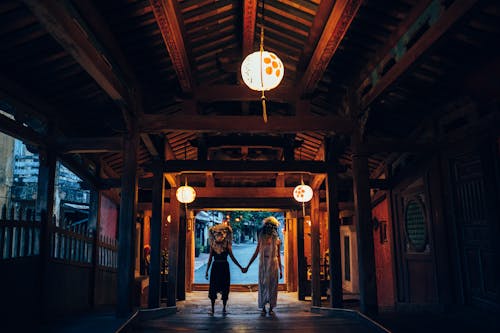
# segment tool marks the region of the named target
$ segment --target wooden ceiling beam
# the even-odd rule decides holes
[[[65,154],[77,154],[75,153],[84,154],[93,153],[114,152],[118,152],[122,151],[123,147],[123,137],[103,137],[99,138],[95,137],[89,138],[58,138],[56,143],[58,152]]]
[[[294,187],[225,187],[194,187],[197,198],[263,198],[293,198],[293,193]]]
[[[361,102],[361,109],[365,109],[384,91],[415,63],[420,57],[426,51],[465,14],[474,6],[477,0],[465,0],[463,1],[455,1],[447,9],[439,8],[434,10],[435,3],[433,2],[426,8],[417,7],[418,10],[423,11],[421,15],[428,15],[427,19],[430,26],[416,42],[402,55],[398,55],[398,59],[394,63],[388,70],[384,69],[390,61],[394,55],[384,55],[380,62],[376,67],[376,75],[370,73],[370,77],[377,76],[376,82],[366,82],[359,88],[360,92],[363,96]],[[390,42],[393,43],[392,48],[398,47],[399,39],[395,40],[391,39]],[[406,40],[412,40],[407,36],[408,30],[400,37]],[[421,16],[414,15],[414,25],[418,20],[422,20]],[[437,11],[437,15],[431,15],[427,12],[433,10]],[[369,90],[363,94],[363,91],[368,83]],[[405,27],[409,25],[406,21]],[[382,47],[385,50],[387,46]]]
[[[304,75],[301,80],[299,92],[301,96],[306,95],[310,95],[315,89],[319,81],[322,77],[330,61],[337,49],[353,19],[355,17],[362,2],[361,0],[337,0],[334,5],[324,29],[311,58]]]
[[[22,141],[26,144],[32,145],[36,147],[47,147],[47,142],[46,138],[27,126],[24,126],[18,122],[5,116],[0,113],[0,132],[11,136]]]
[[[201,173],[206,172],[290,172],[313,173],[325,173],[330,171],[331,165],[327,163],[318,161],[223,161],[209,160],[205,161],[187,160],[175,160],[171,161],[166,161],[164,165],[164,172],[168,173],[183,172],[190,172],[188,173],[199,172]]]
[[[182,21],[180,10],[178,7],[178,1],[164,0],[150,0],[156,20],[169,54],[181,88],[184,93],[189,94],[193,93],[194,89],[194,81],[192,76],[192,72],[189,59],[184,41],[184,27]]]
[[[198,101],[207,103],[217,101],[261,101],[261,92],[254,91],[243,85],[204,85],[196,87],[196,92],[195,99]],[[296,88],[288,86],[281,85],[273,89],[266,92],[266,100],[287,103],[294,103],[297,99]]]
[[[242,41],[243,47],[242,49],[243,57],[245,57],[254,51],[253,47],[255,38],[255,31],[257,12],[257,0],[244,0],[243,11],[243,36]]]
[[[180,184],[178,184],[176,175],[171,173],[164,173],[165,178],[169,184],[170,186],[170,188],[175,188]]]
[[[159,155],[159,152],[152,140],[149,134],[145,133],[141,133],[140,137],[151,156],[156,157],[160,156]]]
[[[78,62],[112,99],[120,105],[125,105],[132,106],[131,99],[125,85],[114,71],[112,65],[98,46],[94,44],[93,40],[80,22],[80,18],[74,12],[71,12],[72,7],[68,2],[64,2],[53,0],[42,1],[32,0],[24,0],[25,3],[39,20],[45,28],[60,44]]]
[[[300,117],[290,116],[275,116],[269,117],[268,123],[264,123],[260,117],[254,116],[213,116],[195,115],[191,116],[175,115],[145,115],[139,119],[139,130],[144,133],[164,132],[168,131],[223,132],[233,133],[237,132],[256,133],[289,133],[305,131],[321,131],[350,134],[354,126],[354,122],[344,117],[334,116],[304,116]]]
[[[319,189],[326,178],[328,176],[325,174],[318,174],[317,176],[316,174],[312,180],[310,185],[313,190],[319,190]]]

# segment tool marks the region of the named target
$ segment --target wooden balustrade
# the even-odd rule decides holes
[[[88,265],[92,263],[92,250],[95,243],[98,248],[98,266],[114,269],[117,269],[117,257],[118,249],[117,240],[113,238],[99,235],[96,243],[94,240],[94,234],[92,230],[83,225],[65,226],[58,226],[52,225],[50,229],[51,250],[50,251],[52,259],[69,263],[81,264]],[[35,215],[33,210],[14,209],[14,207],[7,208],[5,204],[1,209],[0,220],[0,260],[5,260],[33,256],[38,256],[40,252],[40,221],[35,220]]]

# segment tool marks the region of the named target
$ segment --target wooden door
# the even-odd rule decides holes
[[[498,212],[497,204],[497,193],[490,186],[496,182],[494,175],[490,172],[492,163],[478,154],[468,154],[451,159],[451,166],[453,197],[454,226],[456,231],[458,248],[460,259],[463,289],[463,295],[467,304],[478,305],[495,305],[498,309],[499,291],[499,264],[500,260],[498,250],[498,223],[495,212]]]
[[[395,222],[395,228],[397,232],[397,243],[398,249],[397,253],[398,263],[398,303],[404,303],[426,305],[434,304],[438,302],[437,297],[437,291],[435,265],[432,242],[432,232],[429,209],[429,201],[423,177],[408,186],[396,192],[394,201],[397,213],[397,219]]]

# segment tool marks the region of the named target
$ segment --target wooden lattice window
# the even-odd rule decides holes
[[[423,252],[426,248],[427,242],[427,237],[426,216],[424,208],[422,203],[419,200],[413,199],[408,201],[405,208],[405,227],[406,235],[408,243],[408,250],[413,251],[419,252]]]

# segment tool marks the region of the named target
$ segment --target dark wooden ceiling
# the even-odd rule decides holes
[[[142,178],[150,177],[148,166],[154,157],[162,157],[168,160],[207,160],[256,161],[291,160],[320,161],[325,159],[325,139],[333,139],[339,146],[334,153],[344,167],[344,176],[349,179],[351,164],[350,134],[360,128],[366,144],[392,142],[369,150],[370,175],[377,178],[391,152],[399,152],[394,143],[418,139],[422,126],[433,119],[441,103],[463,96],[498,95],[498,68],[500,48],[500,5],[499,1],[447,0],[264,0],[169,0],[43,0],[2,0],[0,6],[0,108],[14,116],[15,122],[33,131],[24,135],[8,124],[3,129],[34,144],[42,142],[55,145],[64,157],[85,169],[100,170],[107,178],[119,178],[123,169],[121,137],[135,127],[140,131],[139,173]],[[259,92],[252,91],[243,84],[239,73],[242,60],[248,54],[258,49],[262,24],[265,32],[264,46],[282,59],[286,74],[279,88],[266,93],[269,122],[264,124]],[[209,174],[218,186],[275,186],[278,177],[284,177],[286,186],[293,186],[301,179],[296,172],[216,172]],[[190,181],[205,185],[207,176],[204,172],[190,174]]]

